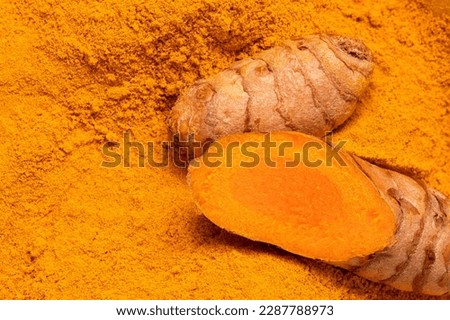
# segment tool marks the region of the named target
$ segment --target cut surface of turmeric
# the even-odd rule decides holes
[[[314,137],[294,132],[274,132],[269,135],[272,148],[267,148],[267,135],[259,133],[249,133],[227,136],[215,141],[206,154],[192,162],[189,168],[189,179],[195,201],[201,212],[214,223],[227,230],[254,240],[273,244],[293,253],[315,259],[319,259],[352,271],[368,279],[390,285],[398,289],[436,295],[447,293],[449,289],[448,269],[449,255],[449,223],[447,217],[450,213],[450,201],[440,193],[402,174],[375,166],[357,157],[339,150]],[[212,154],[215,160],[208,159]]]
[[[240,234],[252,239],[275,244],[289,251],[303,256],[331,261],[345,261],[355,256],[363,256],[384,248],[388,245],[396,226],[394,214],[378,193],[371,182],[363,173],[352,166],[342,166],[335,161],[329,166],[325,165],[328,148],[324,142],[302,134],[272,133],[270,138],[279,143],[291,140],[294,146],[278,157],[276,149],[272,150],[270,160],[276,162],[276,167],[268,166],[264,161],[264,135],[251,133],[242,135],[234,135],[223,138],[217,141],[225,146],[238,141],[241,145],[248,141],[257,142],[259,147],[252,150],[260,157],[260,163],[252,167],[244,167],[239,165],[243,159],[237,148],[230,159],[224,159],[221,166],[213,168],[202,164],[198,169],[191,166],[190,173],[191,183],[198,206],[210,220],[230,231]],[[311,168],[303,162],[289,168],[285,163],[293,163],[296,152],[313,164],[322,161],[323,165]],[[312,141],[319,143],[322,149],[313,148],[302,150],[305,144]]]

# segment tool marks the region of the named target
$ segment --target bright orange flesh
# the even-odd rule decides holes
[[[334,262],[342,262],[354,257],[365,256],[388,246],[395,232],[396,226],[396,219],[392,211],[369,180],[343,152],[339,153],[346,165],[333,161],[331,166],[326,164],[326,144],[320,140],[303,134],[291,132],[271,133],[271,141],[278,144],[288,141],[293,142],[293,147],[285,150],[284,155],[272,148],[270,157],[276,164],[276,168],[267,166],[264,161],[265,153],[261,143],[264,139],[264,134],[250,133],[228,136],[217,140],[224,148],[232,142],[242,144],[249,141],[257,142],[259,146],[249,149],[260,157],[259,165],[251,167],[240,166],[241,161],[250,162],[250,158],[244,156],[238,147],[233,149],[231,161],[228,161],[225,155],[208,160],[223,162],[217,167],[208,167],[204,157],[200,159],[199,167],[189,166],[190,179],[194,197],[199,209],[212,221],[223,228],[251,239],[271,243],[291,252],[304,256]],[[294,158],[294,153],[299,153],[307,142],[316,142],[315,147],[309,149],[308,158],[311,163],[323,159],[322,165],[314,167],[308,166],[302,162],[292,167],[288,167],[284,164]]]

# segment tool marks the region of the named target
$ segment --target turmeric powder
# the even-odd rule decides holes
[[[173,168],[139,168],[133,161],[130,168],[101,168],[101,147],[105,141],[115,141],[127,130],[135,140],[159,142],[168,139],[166,120],[179,94],[196,81],[216,74],[236,61],[281,44],[283,40],[310,34],[338,34],[360,39],[372,50],[375,66],[368,92],[353,115],[336,133],[336,139],[348,140],[346,149],[365,159],[421,177],[427,184],[450,195],[450,158],[446,128],[450,127],[448,88],[449,60],[448,13],[435,14],[421,1],[392,0],[374,1],[341,0],[322,1],[252,0],[246,1],[218,0],[130,1],[0,0],[1,21],[0,68],[0,195],[0,297],[4,299],[192,299],[197,298],[272,299],[384,299],[428,298],[414,293],[402,293],[324,264],[308,261],[280,250],[223,232],[197,212],[185,180],[185,173]]]

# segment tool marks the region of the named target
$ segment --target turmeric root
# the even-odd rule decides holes
[[[298,131],[320,137],[341,124],[353,113],[356,103],[367,87],[369,78],[373,68],[372,56],[369,50],[361,41],[339,36],[321,35],[314,35],[293,41],[287,41],[282,45],[262,52],[254,57],[237,62],[228,69],[210,78],[198,81],[180,96],[173,109],[170,124],[171,130],[176,139],[187,142],[191,136],[200,143],[234,133],[238,133],[254,131],[265,132],[280,130],[289,130]],[[197,151],[194,156],[201,155]]]
[[[214,223],[225,229],[254,240],[270,243],[296,254],[323,261],[349,270],[365,278],[386,284],[401,290],[418,292],[431,295],[441,295],[449,292],[450,282],[448,271],[450,260],[450,200],[437,191],[405,175],[375,166],[353,155],[340,151],[333,155],[333,149],[322,140],[297,132],[275,132],[270,135],[272,149],[263,144],[265,135],[258,133],[248,133],[226,136],[216,141],[205,154],[189,167],[189,179],[195,201],[201,212]]]

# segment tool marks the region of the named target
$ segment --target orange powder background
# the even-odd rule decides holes
[[[349,35],[362,39],[373,52],[376,66],[369,91],[354,115],[337,133],[336,138],[349,140],[345,149],[374,162],[418,177],[450,196],[450,161],[449,54],[448,11],[438,9],[440,3],[427,7],[418,2],[398,0],[372,1],[343,0],[323,1],[254,0],[246,1],[217,0],[99,1],[6,0],[0,2],[0,138],[0,299],[402,299],[427,298],[416,294],[404,293],[362,279],[346,271],[290,254],[269,245],[253,242],[221,230],[197,212],[185,180],[185,171],[174,168],[138,168],[135,161],[131,168],[102,168],[101,146],[107,140],[119,140],[124,131],[130,132],[135,140],[160,142],[167,139],[166,119],[180,91],[198,79],[212,75],[233,62],[292,37],[321,32]]]

